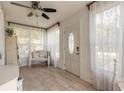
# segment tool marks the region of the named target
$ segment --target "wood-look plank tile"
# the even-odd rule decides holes
[[[51,66],[52,67],[47,67],[43,65],[35,65],[30,68],[31,67],[21,67],[20,69],[20,73],[23,78],[24,78],[23,85],[23,90],[28,91],[92,91],[96,90],[92,87],[92,85],[82,80],[78,77],[66,71],[56,68],[55,68]]]

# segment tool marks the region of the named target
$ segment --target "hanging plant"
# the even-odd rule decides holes
[[[7,35],[9,36],[13,36],[14,35],[14,31],[12,27],[7,27],[5,30]]]

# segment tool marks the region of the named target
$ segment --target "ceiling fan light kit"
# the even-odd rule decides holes
[[[31,9],[31,13],[30,11],[27,16],[30,17],[32,17],[34,15],[37,17],[41,16],[48,20],[50,19],[48,15],[45,14],[45,12],[53,13],[58,11],[57,10],[52,8],[43,8],[39,5],[40,3],[40,1],[31,1],[31,7],[20,4],[19,3],[11,2],[11,4],[22,7]]]

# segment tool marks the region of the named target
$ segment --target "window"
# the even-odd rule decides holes
[[[96,2],[90,6],[90,40],[91,62],[91,68],[93,76],[93,82],[94,87],[98,90],[112,90],[113,86],[113,81],[119,80],[117,79],[120,78],[121,74],[120,69],[121,71],[122,53],[122,32],[121,27],[122,23],[120,20],[122,15],[120,14],[123,9],[123,7],[121,11],[121,2],[115,2],[101,1],[103,2],[100,1]]]
[[[114,63],[113,59],[119,60],[119,55],[120,57],[119,52],[120,52],[119,49],[120,48],[119,45],[120,41],[117,41],[122,39],[119,39],[121,34],[120,29],[119,21],[120,13],[119,9],[120,7],[118,6],[116,7],[110,8],[110,9],[103,12],[101,12],[97,14],[96,15],[96,56],[97,64],[96,64],[99,69],[101,69],[103,66],[104,65],[104,70],[111,71],[109,70],[113,71],[113,69],[111,69],[110,68],[111,65],[111,68],[114,68]],[[104,63],[103,62],[104,60]]]
[[[69,35],[69,39],[68,43],[70,55],[71,54],[74,52],[74,34],[71,32]]]
[[[42,31],[38,29],[34,29],[34,31],[31,31],[30,34],[31,41],[30,43],[31,47],[30,45],[31,48],[31,51],[43,50],[45,47],[45,33]]]
[[[18,48],[19,56],[19,62],[20,66],[27,65],[28,65],[29,55],[30,55],[32,51],[42,50],[45,49],[46,39],[45,40],[46,36],[46,31],[38,28],[29,27],[20,25],[12,24],[10,24],[14,29],[16,36],[17,34],[18,40],[18,46],[19,50]]]
[[[24,57],[28,57],[29,55],[29,33],[26,29],[19,27],[21,26],[18,26],[14,27],[14,30],[18,38],[18,43],[19,51],[18,49],[19,54],[19,58]]]

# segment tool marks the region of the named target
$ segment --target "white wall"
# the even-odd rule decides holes
[[[87,7],[83,9],[82,12],[81,18],[80,21],[80,32],[81,46],[81,54],[80,52],[81,56],[80,61],[81,59],[80,68],[80,78],[89,82],[92,83],[92,75],[91,71],[90,56],[90,40],[89,25],[89,12],[87,8]]]
[[[2,56],[2,59],[0,59],[0,65],[4,65],[5,63],[5,37],[4,24],[4,17],[3,12],[1,8],[1,3],[0,5],[0,52]]]
[[[90,64],[90,48],[89,33],[89,12],[87,8],[88,7],[84,7],[84,8],[73,15],[67,18],[60,22],[60,62],[58,63],[58,67],[64,69],[64,30],[67,26],[72,24],[73,23],[77,23],[79,25],[80,33],[80,77],[81,79],[89,82],[92,83],[91,69]]]

